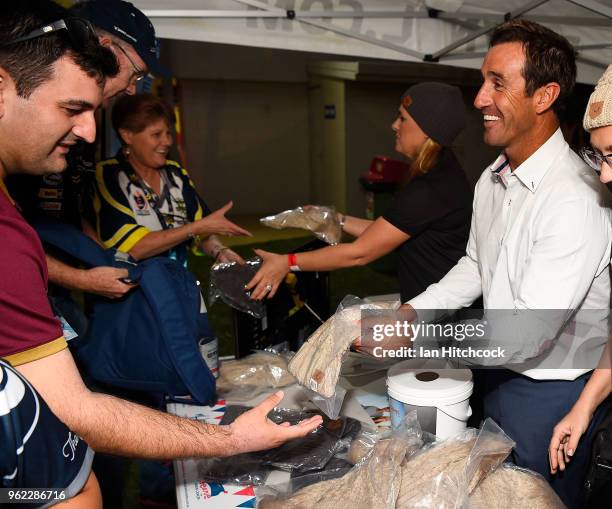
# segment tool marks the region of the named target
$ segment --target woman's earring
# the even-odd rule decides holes
[[[127,145],[124,149],[124,154],[127,156],[129,156],[131,152],[129,145],[128,147]]]

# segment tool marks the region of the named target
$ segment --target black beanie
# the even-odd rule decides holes
[[[424,132],[436,142],[443,146],[449,146],[465,126],[465,107],[461,91],[458,87],[442,83],[432,82],[424,82],[415,85],[406,90],[402,96],[401,104]]]

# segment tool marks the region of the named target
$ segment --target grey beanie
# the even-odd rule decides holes
[[[431,138],[442,146],[449,146],[465,126],[466,111],[461,91],[458,87],[442,83],[432,82],[424,82],[415,85],[406,90],[402,96],[401,104],[424,132]]]

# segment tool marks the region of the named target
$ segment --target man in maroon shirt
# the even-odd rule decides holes
[[[293,438],[306,435],[320,424],[321,418],[317,417],[293,426],[278,426],[267,419],[267,413],[281,401],[282,393],[275,394],[228,426],[217,426],[164,414],[114,397],[89,391],[83,382],[45,299],[47,276],[40,242],[15,209],[4,188],[0,193],[0,356],[7,357],[43,397],[53,412],[96,451],[145,458],[169,458],[211,456],[227,456],[243,452],[271,448]],[[92,64],[90,60],[87,27],[68,18],[68,13],[41,19],[40,13],[49,12],[50,0],[3,0],[0,10],[0,180],[14,173],[49,174],[63,171],[66,166],[66,154],[77,139],[92,142],[95,136],[94,110],[101,104],[104,78],[116,71],[116,62]]]

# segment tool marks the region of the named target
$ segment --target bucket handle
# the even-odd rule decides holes
[[[472,414],[472,410],[468,403],[468,407],[466,412],[459,412],[457,409],[444,406],[437,406],[438,409],[451,417],[460,421],[466,421]]]

